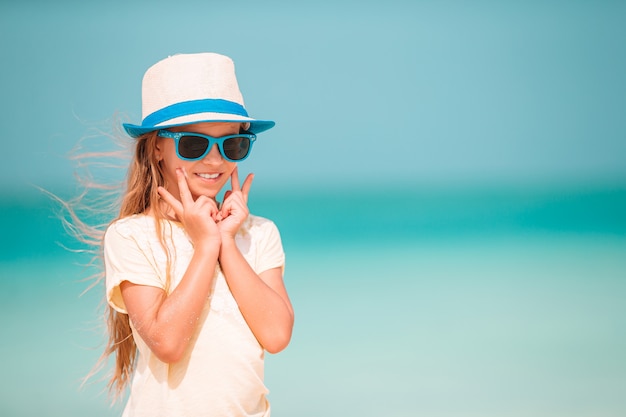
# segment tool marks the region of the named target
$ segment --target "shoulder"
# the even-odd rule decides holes
[[[249,233],[255,235],[259,234],[264,235],[264,234],[278,232],[278,228],[272,220],[263,217],[250,214],[240,230],[244,233]]]
[[[238,245],[251,266],[258,273],[274,268],[283,266],[285,262],[285,257],[280,234],[277,227],[273,221],[259,216],[250,215],[241,228],[237,240]]]
[[[154,229],[154,223],[153,219],[145,215],[138,214],[118,219],[112,222],[107,228],[105,234],[105,242],[117,238],[123,238],[127,239],[143,235]]]
[[[273,221],[263,217],[252,215],[250,215],[240,230],[239,240],[253,242],[257,248],[262,251],[274,248],[279,251],[282,251],[282,240],[277,226]]]

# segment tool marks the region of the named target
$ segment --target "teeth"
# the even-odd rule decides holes
[[[201,178],[208,179],[214,179],[218,177],[219,175],[218,173],[214,174],[198,173],[197,175],[201,177]]]

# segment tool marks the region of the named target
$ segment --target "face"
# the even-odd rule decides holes
[[[195,200],[200,194],[214,198],[229,179],[237,163],[225,160],[220,153],[216,143],[204,158],[196,161],[188,161],[180,159],[176,154],[175,143],[174,139],[158,137],[156,154],[160,161],[166,181],[168,191],[175,196],[179,196],[179,192],[176,174],[176,169],[181,168],[186,173],[188,186]],[[220,137],[239,133],[241,124],[237,123],[197,123],[167,129],[173,132],[190,132],[203,134],[214,137]]]

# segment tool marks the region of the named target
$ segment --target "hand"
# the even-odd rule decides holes
[[[200,196],[194,201],[188,186],[187,181],[181,169],[177,169],[176,172],[180,197],[180,201],[163,187],[158,187],[158,193],[162,198],[174,211],[179,221],[181,221],[188,235],[196,248],[212,244],[221,242],[220,230],[217,225],[219,211],[216,203],[213,199],[206,196]]]
[[[237,167],[231,174],[231,190],[226,191],[222,205],[218,215],[218,227],[222,236],[227,237],[234,238],[241,225],[249,215],[249,210],[247,205],[249,193],[254,176],[253,174],[249,174],[240,188],[240,186]]]

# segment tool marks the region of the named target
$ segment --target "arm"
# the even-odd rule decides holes
[[[212,248],[208,248],[204,251],[195,251],[191,261],[179,285],[168,295],[161,288],[134,284],[128,281],[122,282],[120,286],[123,299],[131,321],[138,332],[153,353],[162,361],[168,363],[177,362],[182,356],[197,326],[198,321],[210,290],[219,251],[219,245]]]
[[[218,224],[221,234],[221,246],[219,258],[219,262],[230,289],[248,325],[255,336],[264,349],[271,353],[276,353],[284,349],[290,341],[294,320],[294,313],[282,277],[282,268],[273,268],[258,274],[253,270],[239,250],[235,242],[235,236],[241,225],[248,216],[247,200],[253,176],[248,176],[240,189],[237,168],[231,176],[232,191],[227,191],[219,216],[221,220]]]
[[[180,360],[194,332],[210,291],[221,244],[221,238],[215,220],[217,213],[217,206],[213,200],[202,196],[194,202],[181,172],[177,172],[181,197],[180,202],[163,188],[159,188],[160,195],[174,210],[194,245],[194,253],[185,273],[176,288],[168,295],[161,288],[133,284],[127,281],[120,284],[122,296],[131,321],[138,332],[154,354],[161,360],[168,363]]]
[[[274,268],[263,272],[259,275],[252,269],[235,244],[234,239],[223,237],[219,260],[221,267],[230,289],[248,325],[257,339],[264,349],[271,353],[277,353],[284,349],[290,341],[294,320],[294,313],[285,288],[282,277],[282,268]]]

